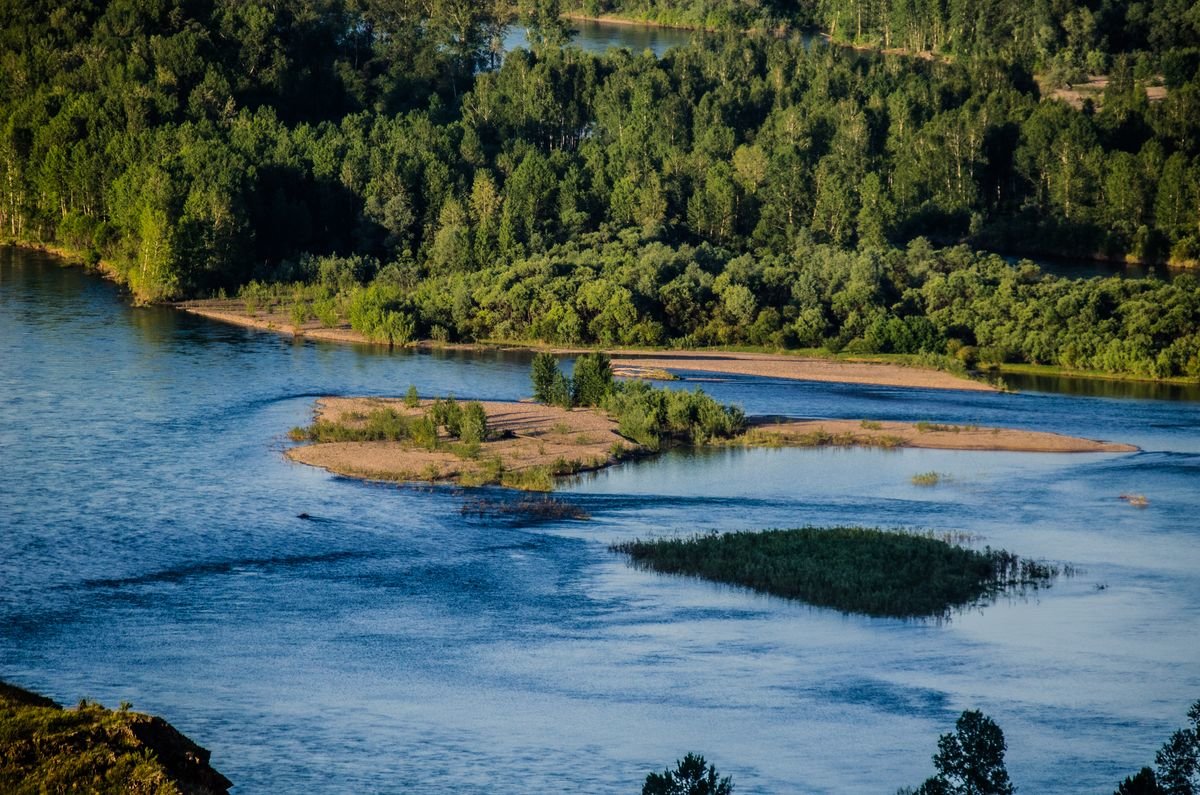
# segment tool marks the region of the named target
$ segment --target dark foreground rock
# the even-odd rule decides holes
[[[190,740],[161,718],[121,709],[112,711],[92,702],[81,701],[78,707],[67,709],[44,697],[0,681],[0,791],[16,793],[72,791],[114,794],[132,792],[190,795],[227,795],[232,783],[209,765],[210,752]]]

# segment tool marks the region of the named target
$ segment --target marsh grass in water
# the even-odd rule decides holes
[[[464,503],[460,512],[466,516],[491,517],[514,517],[520,519],[547,520],[576,520],[581,521],[590,519],[590,514],[580,506],[567,501],[546,496],[540,497],[524,497],[518,500],[477,499]]]
[[[935,486],[944,479],[940,473],[933,471],[929,472],[919,473],[912,476],[911,480],[914,485],[921,486]]]
[[[929,535],[853,527],[807,528],[745,532],[618,543],[609,549],[629,555],[634,565],[665,573],[692,575],[843,611],[884,617],[945,618],[954,610],[980,604],[1010,590],[1046,587],[1062,572],[1058,566],[1020,558],[1004,550],[974,551]]]

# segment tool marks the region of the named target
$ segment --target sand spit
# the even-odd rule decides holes
[[[679,352],[639,355],[631,351],[619,351],[614,354],[613,368],[646,368],[670,371],[696,371],[789,379],[920,388],[994,391],[996,387],[936,370],[883,363],[848,361],[788,355],[740,352]]]
[[[991,385],[930,369],[883,363],[848,361],[789,355],[725,351],[645,353],[631,350],[609,351],[615,372],[633,377],[661,378],[663,374],[678,371],[695,371],[814,381],[922,388],[990,391],[995,389]],[[247,313],[241,300],[213,300],[179,302],[176,308],[218,321],[293,336],[350,344],[375,344],[346,324],[329,328],[311,320],[299,326],[294,325],[289,314],[281,309]],[[450,348],[469,348],[500,347],[511,350],[522,346],[439,345]],[[553,352],[567,355],[584,352],[588,349],[552,348]]]
[[[1066,453],[1089,452],[1135,452],[1139,449],[1132,445],[1079,438],[1047,432],[934,423],[878,422],[859,420],[791,420],[777,421],[761,418],[751,422],[751,427],[739,441],[752,446],[866,446],[892,448],[904,447],[958,450]]]

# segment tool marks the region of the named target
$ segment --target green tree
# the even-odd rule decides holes
[[[1195,795],[1200,789],[1200,699],[1190,707],[1188,714],[1191,726],[1176,731],[1156,755],[1157,781],[1160,788],[1165,795]]]
[[[552,391],[557,377],[561,376],[557,359],[553,354],[546,352],[540,352],[534,356],[531,367],[531,377],[535,400],[548,404],[554,402]]]
[[[609,358],[604,352],[580,355],[575,362],[572,379],[573,403],[578,406],[599,406],[613,387],[613,377]]]
[[[719,778],[714,765],[706,765],[706,759],[701,755],[689,753],[683,759],[678,761],[675,770],[665,769],[661,774],[653,772],[647,775],[642,791],[642,795],[729,795],[734,791],[730,777]]]
[[[1005,743],[1002,731],[991,719],[979,711],[964,711],[956,723],[955,732],[942,735],[938,741],[938,752],[933,755],[933,762],[938,772],[918,789],[918,795],[1011,795],[1015,790],[1009,779],[1004,763]]]

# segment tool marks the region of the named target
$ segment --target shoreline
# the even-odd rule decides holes
[[[638,370],[685,370],[853,384],[980,391],[998,391],[994,385],[928,368],[867,360],[850,360],[794,353],[747,352],[727,350],[612,349],[606,351],[613,359],[613,366]],[[223,323],[290,336],[343,344],[394,347],[384,343],[371,341],[344,323],[330,329],[310,320],[298,330],[284,312],[248,317],[238,299],[194,299],[163,303],[178,310]],[[1194,386],[1198,381],[1180,377],[1163,379],[1132,375],[1069,370],[1050,365],[1006,364],[983,372],[1002,375],[1006,372],[1084,378],[1088,380]],[[130,295],[135,304],[142,303],[116,268],[103,259],[93,267],[86,264],[81,253],[61,246],[8,240],[0,244],[61,258],[67,266],[80,267],[118,285]],[[507,341],[464,343],[443,343],[421,339],[400,347],[443,350],[496,350],[545,351],[567,355],[590,352],[596,348],[544,345],[529,341]],[[722,369],[714,365],[704,368],[695,366],[705,358],[748,361],[775,358],[784,366],[776,368],[777,374],[740,365],[743,369]],[[646,359],[671,359],[670,366],[651,367]],[[913,373],[932,374],[924,378],[914,378]],[[809,362],[808,370],[801,368],[800,362]],[[878,368],[870,371],[859,369],[865,367]]]
[[[407,441],[316,441],[286,449],[283,456],[290,461],[320,468],[342,477],[381,482],[449,482],[466,487],[494,484],[524,490],[551,491],[559,477],[603,469],[650,452],[619,434],[617,423],[599,409],[567,409],[531,402],[481,401],[488,418],[489,438],[468,455],[444,433],[434,449]],[[1132,445],[1027,430],[941,424],[855,420],[751,418],[746,433],[702,447],[842,447],[909,448],[997,452],[1055,453],[1129,453],[1140,449]],[[407,406],[401,398],[322,397],[314,404],[313,421],[349,425],[364,422],[371,411],[388,410],[416,418],[433,404],[429,399]]]
[[[605,350],[612,358],[612,366],[620,370],[693,371],[847,384],[978,391],[998,391],[993,385],[931,369],[883,362],[847,361],[803,355],[712,350],[703,352],[623,349]],[[284,313],[249,315],[235,308],[241,303],[229,298],[218,304],[212,300],[180,302],[173,305],[183,311],[222,322],[291,336],[338,343],[386,346],[387,343],[373,342],[344,324],[327,329],[313,320],[297,328]],[[558,354],[584,353],[594,349],[556,346],[538,346],[527,342],[490,344],[436,343],[425,340],[401,347],[423,347],[453,350],[545,350]]]

